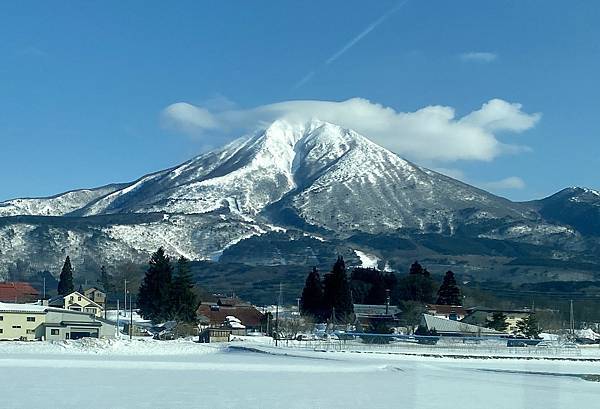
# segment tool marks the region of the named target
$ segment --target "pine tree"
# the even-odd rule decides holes
[[[541,331],[535,314],[531,314],[517,322],[517,328],[519,333],[529,338],[538,338],[539,334]]]
[[[67,256],[63,265],[60,276],[57,291],[59,295],[66,295],[72,293],[74,290],[73,275],[73,271],[69,256]]]
[[[493,329],[497,331],[504,332],[508,328],[508,324],[506,320],[507,316],[501,312],[493,312],[491,320],[486,320],[486,327],[489,328]]]
[[[172,268],[169,257],[165,254],[164,250],[161,246],[151,257],[148,269],[140,287],[138,295],[138,307],[143,318],[152,320],[154,322],[162,322],[173,318],[173,310],[171,304]]]
[[[387,293],[386,288],[386,283],[382,274],[378,270],[373,272],[372,284],[365,298],[365,304],[381,305],[385,304],[386,300]]]
[[[419,261],[415,261],[411,266],[409,272],[410,275],[424,275],[424,270],[422,266],[417,262]]]
[[[347,321],[350,319],[354,311],[350,288],[346,273],[345,263],[343,257],[339,256],[330,273],[325,276],[324,285],[324,303],[330,313],[333,320],[341,319]]]
[[[196,323],[197,319],[196,315],[196,311],[198,307],[198,302],[197,297],[194,291],[194,286],[188,260],[182,256],[177,260],[177,272],[173,280],[171,291],[171,303],[175,317],[178,321],[188,323]]]
[[[440,305],[462,305],[461,301],[460,290],[457,285],[456,280],[452,271],[447,271],[444,277],[442,284],[439,289],[437,294],[438,296],[436,303]]]
[[[300,306],[302,314],[310,315],[320,320],[324,318],[323,292],[323,288],[319,274],[315,266],[307,277],[300,301]]]
[[[103,265],[100,270],[100,276],[97,281],[100,285],[105,293],[108,294],[114,291],[114,287],[113,280],[111,276],[106,270],[105,266]]]

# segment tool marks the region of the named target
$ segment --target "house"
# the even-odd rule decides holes
[[[264,319],[264,314],[250,304],[242,303],[235,303],[230,299],[225,303],[201,303],[196,311],[201,325],[214,328],[225,327],[232,321],[229,317],[233,317],[238,324],[244,327],[244,332],[250,330],[260,330]]]
[[[385,323],[389,324],[397,322],[401,311],[397,306],[362,304],[354,304],[354,312],[357,324],[359,324],[364,328],[375,325],[378,323]]]
[[[27,282],[0,282],[0,302],[13,303],[24,303],[36,301],[39,297],[39,291],[34,288]]]
[[[0,303],[0,340],[53,340],[76,339],[84,337],[105,338],[113,338],[116,333],[116,326],[91,313],[62,309],[39,304],[30,304]]]
[[[511,333],[518,331],[517,324],[519,321],[531,314],[531,310],[526,308],[524,309],[495,309],[478,307],[475,307],[467,309],[467,316],[461,320],[464,322],[475,325],[486,326],[487,321],[491,320],[493,315],[496,313],[503,313],[506,317],[506,323],[508,324],[506,332]]]
[[[43,335],[43,324],[45,321],[46,307],[40,305],[26,304],[8,303],[0,302],[0,340],[31,340],[40,339]]]
[[[98,317],[102,317],[104,313],[104,308],[100,305],[78,291],[75,291],[64,296],[60,295],[52,298],[47,302],[48,306],[82,312],[95,314]]]
[[[463,320],[467,314],[467,310],[462,306],[445,305],[433,304],[427,304],[425,307],[427,314],[437,317],[446,319],[450,320],[459,321]]]
[[[83,295],[92,301],[99,305],[104,309],[106,308],[106,293],[99,289],[95,287],[90,287],[86,289],[85,289],[83,293]]]
[[[423,326],[430,331],[435,330],[440,336],[470,336],[474,337],[487,336],[502,336],[507,334],[505,334],[492,329],[457,321],[435,316],[428,314],[423,314],[421,320],[421,326]]]

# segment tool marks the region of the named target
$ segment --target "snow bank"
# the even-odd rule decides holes
[[[85,338],[78,340],[25,342],[13,341],[0,343],[0,356],[7,354],[95,354],[118,355],[192,355],[214,353],[223,349],[224,345],[210,344],[199,344],[190,338],[168,341],[160,341],[146,338],[130,339],[105,339]]]

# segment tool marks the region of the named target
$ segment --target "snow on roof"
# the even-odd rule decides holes
[[[0,311],[3,312],[44,312],[47,310],[47,306],[36,304],[26,304],[8,303],[0,302]]]
[[[232,322],[230,321],[234,321],[240,323],[241,323],[241,320],[239,319],[234,316],[229,315],[225,317],[226,320]]]

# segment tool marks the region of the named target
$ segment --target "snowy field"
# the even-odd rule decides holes
[[[88,407],[117,408],[438,408],[446,407],[469,408],[506,408],[549,409],[556,408],[597,407],[600,394],[600,383],[583,379],[582,374],[600,374],[600,364],[592,362],[434,358],[395,355],[340,352],[319,352],[289,348],[276,348],[265,343],[237,342],[231,346],[198,344],[188,341],[155,341],[149,340],[115,341],[82,340],[54,343],[0,342],[0,396],[2,408],[75,408]]]

